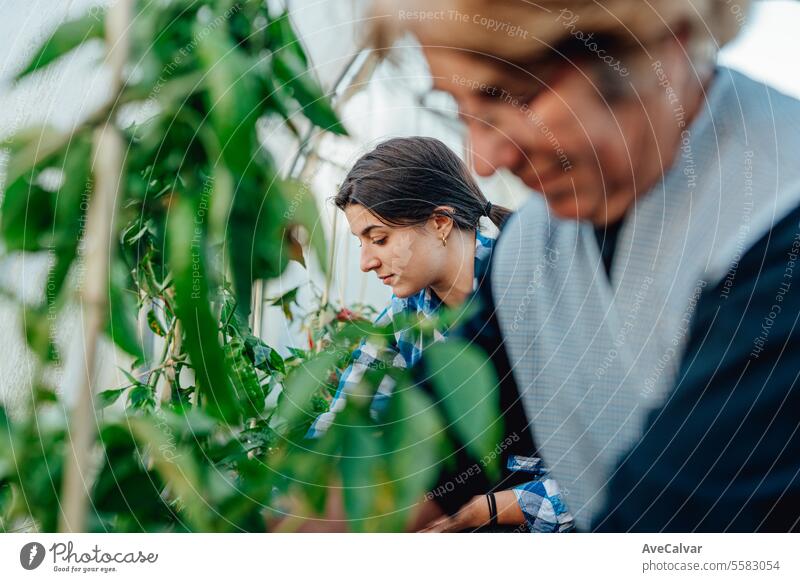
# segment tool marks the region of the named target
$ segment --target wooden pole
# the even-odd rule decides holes
[[[95,414],[93,396],[95,391],[98,344],[106,319],[110,264],[116,239],[114,225],[122,190],[123,167],[125,150],[123,140],[110,114],[107,122],[96,130],[94,147],[95,173],[95,190],[89,207],[85,237],[86,260],[85,283],[80,288],[80,301],[83,318],[83,372],[73,394],[77,393],[70,415],[69,443],[66,449],[59,532],[85,532],[91,489],[91,452],[94,444],[97,420]],[[132,0],[117,0],[109,9],[106,21],[106,42],[111,73],[111,100],[116,101],[122,88],[124,67],[128,59],[128,34],[132,13]]]

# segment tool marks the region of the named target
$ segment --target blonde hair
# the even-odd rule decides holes
[[[456,48],[518,63],[535,62],[578,30],[585,36],[591,34],[620,40],[623,45],[644,48],[668,34],[687,30],[690,56],[699,65],[713,63],[717,50],[737,34],[744,20],[749,0],[538,0],[531,2],[524,0],[374,0],[368,30],[368,41],[374,48],[387,49],[405,32],[412,32],[424,45]]]

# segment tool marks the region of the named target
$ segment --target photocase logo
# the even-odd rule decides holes
[[[23,568],[27,570],[33,570],[40,566],[44,559],[45,555],[45,549],[43,545],[37,542],[30,542],[23,546],[20,552],[20,562]]]

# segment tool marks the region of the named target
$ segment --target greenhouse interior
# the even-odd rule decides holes
[[[798,248],[786,225],[800,206],[800,81],[796,35],[800,4],[790,1],[677,0],[586,2],[299,0],[8,0],[0,2],[0,264],[0,531],[5,533],[340,532],[577,532],[796,531],[800,528],[800,466],[797,461],[797,294],[786,262]]]

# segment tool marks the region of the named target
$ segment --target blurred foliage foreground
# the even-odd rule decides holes
[[[253,281],[277,278],[292,260],[303,261],[304,249],[326,266],[327,248],[313,196],[298,183],[280,176],[258,133],[269,118],[299,133],[302,126],[347,135],[317,82],[286,14],[272,14],[263,2],[173,0],[136,2],[130,33],[130,53],[122,89],[70,133],[39,125],[21,130],[10,143],[1,225],[6,253],[46,254],[49,267],[38,303],[12,296],[23,312],[24,336],[37,362],[23,412],[14,415],[0,408],[0,531],[54,531],[58,525],[64,466],[70,457],[69,408],[60,399],[46,372],[64,364],[53,340],[58,317],[74,300],[83,275],[82,236],[95,191],[97,160],[104,154],[93,147],[93,136],[104,123],[114,123],[122,133],[126,150],[105,309],[106,336],[132,358],[127,386],[94,393],[96,431],[89,475],[84,475],[90,497],[89,531],[263,531],[274,529],[285,513],[321,515],[330,490],[341,491],[349,529],[360,531],[403,531],[423,494],[432,487],[459,440],[479,459],[497,444],[499,427],[495,382],[481,355],[468,345],[452,341],[429,348],[432,391],[417,388],[403,369],[371,369],[323,439],[304,438],[311,421],[326,408],[351,351],[365,337],[384,345],[393,330],[373,327],[360,311],[322,303],[309,317],[309,345],[284,357],[253,334],[248,324]],[[104,15],[95,13],[60,26],[18,76],[34,74],[83,44],[104,38]],[[370,413],[370,399],[385,374],[393,375],[397,387],[379,420]],[[122,127],[120,110],[149,110],[146,120]],[[394,322],[429,334],[449,321]],[[291,318],[295,290],[275,300]],[[144,350],[142,327],[155,338],[157,349]]]

